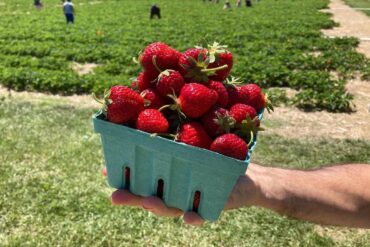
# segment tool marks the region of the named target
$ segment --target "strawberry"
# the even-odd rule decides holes
[[[103,104],[103,111],[109,121],[114,123],[121,124],[127,123],[132,120],[135,120],[138,115],[144,108],[144,100],[139,94],[128,87],[119,85],[112,87],[109,92],[104,95],[104,102],[100,102],[97,98],[96,100]]]
[[[228,93],[228,100],[229,98],[228,104],[228,108],[230,108],[235,104],[240,103],[247,104],[248,97],[250,97],[246,93],[241,91],[241,87],[239,86],[237,86],[243,82],[240,82],[238,78],[232,77],[231,76],[231,80],[227,79],[226,84],[225,82]]]
[[[186,144],[202,148],[209,149],[212,140],[208,135],[201,124],[197,122],[189,122],[191,123],[186,123],[181,126],[176,139],[180,142],[186,143]]]
[[[165,100],[162,97],[158,92],[157,90],[148,88],[150,89],[144,89],[146,90],[142,91],[140,95],[144,98],[144,104],[146,109],[158,109],[165,104]]]
[[[136,121],[136,129],[144,131],[150,133],[164,133],[168,132],[169,126],[167,119],[163,116],[161,112],[156,109],[146,109],[140,113]]]
[[[151,75],[157,77],[162,70],[171,69],[178,70],[178,61],[181,53],[169,46],[161,42],[157,42],[150,44],[144,49],[143,53],[139,56],[139,60],[145,72]]]
[[[230,112],[231,116],[235,119],[236,123],[239,124],[248,117],[250,117],[250,119],[254,119],[257,115],[256,110],[251,106],[239,103],[237,103],[231,107]]]
[[[154,78],[149,74],[146,72],[144,71],[140,73],[137,78],[131,85],[131,86],[135,86],[139,91],[140,92],[142,92],[144,90],[155,86],[155,82],[154,84],[156,78],[152,79]]]
[[[187,117],[196,118],[200,117],[204,114],[216,103],[218,99],[218,95],[216,91],[212,90],[201,84],[195,83],[184,84],[180,92],[180,96],[177,100],[176,98],[177,104],[175,107],[183,112]]]
[[[273,112],[273,107],[266,96],[263,93],[260,87],[256,84],[248,84],[241,87],[240,91],[249,96],[248,97],[246,104],[247,104],[255,108],[257,112],[261,111],[266,107],[268,111],[272,110]]]
[[[191,80],[192,75],[192,71],[194,71],[206,68],[206,62],[205,62],[207,58],[206,53],[207,55],[207,50],[203,48],[190,48],[184,52],[180,55],[178,63],[179,63],[179,70],[186,80]]]
[[[178,94],[185,83],[183,78],[179,72],[172,70],[166,70],[162,72],[161,72],[158,78],[158,80],[156,86],[157,89],[160,94],[165,97],[170,94],[174,94],[178,95]]]
[[[245,160],[247,155],[248,149],[248,147],[245,141],[235,134],[225,134],[223,135],[218,137],[213,141],[211,145],[210,150],[220,153],[227,156],[242,160]]]
[[[180,55],[179,62],[179,68],[180,72],[184,77],[186,81],[208,82],[209,76],[214,75],[218,71],[226,69],[228,65],[224,65],[220,67],[216,67],[208,68],[209,63],[209,59],[207,56],[207,49],[199,47],[195,48],[191,48],[186,51]]]
[[[219,67],[226,65],[228,65],[226,69],[219,70],[215,72],[215,75],[210,76],[210,79],[218,81],[224,81],[228,76],[233,66],[233,56],[231,52],[227,50],[227,46],[223,46],[216,42],[214,42],[214,44],[208,48],[208,52],[210,60],[210,63],[208,67],[209,69]]]
[[[202,117],[201,121],[203,125],[203,126],[207,132],[211,137],[215,137],[219,135],[224,133],[228,133],[230,130],[230,128],[234,126],[235,121],[230,115],[229,111],[223,108],[217,107],[215,107]]]
[[[229,99],[229,95],[227,90],[222,82],[210,80],[207,86],[211,89],[215,90],[218,94],[218,99],[217,104],[221,107],[226,107],[228,104]]]

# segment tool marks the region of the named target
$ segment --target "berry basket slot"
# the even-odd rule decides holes
[[[93,116],[93,123],[95,131],[100,134],[107,168],[107,176],[109,185],[117,189],[126,189],[135,194],[143,196],[150,196],[155,195],[161,197],[167,206],[174,207],[187,211],[195,210],[203,219],[211,221],[217,220],[239,176],[244,174],[250,161],[251,154],[256,144],[256,135],[251,145],[246,160],[242,161],[221,155],[211,151],[190,146],[157,136],[153,137],[147,133],[121,125],[108,122],[103,114],[99,112]],[[263,118],[261,113],[258,118]]]

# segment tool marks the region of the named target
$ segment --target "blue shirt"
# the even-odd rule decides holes
[[[73,4],[70,2],[65,2],[63,6],[64,14],[73,14],[74,12]]]

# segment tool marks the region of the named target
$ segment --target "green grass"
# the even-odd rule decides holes
[[[345,0],[346,3],[352,7],[357,8],[370,8],[370,0]],[[360,10],[362,11],[368,15],[370,16],[370,9],[368,10]]]
[[[224,213],[218,222],[199,228],[183,225],[180,219],[158,218],[140,209],[115,207],[110,204],[109,198],[111,191],[101,174],[103,160],[99,136],[93,133],[91,119],[94,109],[80,109],[62,102],[42,101],[33,104],[27,101],[3,98],[0,103],[0,246],[233,246],[370,246],[370,233],[338,228],[326,228],[319,230],[315,225],[286,218],[266,210],[255,208],[247,208]],[[326,139],[289,140],[278,136],[269,135],[267,131],[260,135],[258,146],[253,158],[255,162],[285,167],[307,168],[342,162],[370,162],[370,142]]]
[[[156,1],[162,9],[163,19],[150,21],[148,15],[152,0],[106,0],[94,5],[87,0],[76,1],[76,25],[67,27],[61,9],[54,0],[44,0],[44,9],[37,11],[30,0],[3,0],[0,6],[0,17],[2,21],[0,28],[0,83],[16,90],[40,91],[63,94],[83,93],[93,91],[101,93],[112,84],[128,84],[140,71],[139,66],[132,63],[132,59],[149,43],[160,40],[182,51],[195,45],[204,45],[218,41],[229,46],[235,57],[235,63],[232,74],[247,82],[255,82],[265,88],[272,87],[288,87],[299,90],[292,103],[303,109],[322,109],[336,112],[350,111],[351,95],[346,94],[345,87],[346,80],[353,72],[366,70],[367,59],[355,51],[358,41],[354,38],[341,38],[329,39],[322,36],[321,30],[335,26],[329,15],[318,11],[327,6],[329,0],[303,0],[299,1],[283,0],[264,0],[250,8],[234,8],[230,11],[222,11],[222,4],[209,4],[199,0],[160,0]],[[71,70],[70,66],[73,61],[81,63],[90,62],[100,64],[93,75],[79,76]],[[330,77],[330,72],[339,72],[339,80]],[[101,31],[103,35],[98,36],[96,31]]]

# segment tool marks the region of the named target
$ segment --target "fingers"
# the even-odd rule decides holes
[[[152,196],[145,198],[142,202],[142,207],[147,210],[159,216],[174,217],[178,217],[182,215],[184,213],[179,209],[175,208],[171,208],[167,207],[161,199],[157,197]]]
[[[146,210],[151,212],[158,216],[167,217],[179,217],[184,214],[183,218],[185,224],[189,224],[195,226],[200,226],[205,222],[197,213],[193,212],[188,212],[184,213],[181,209],[167,207],[161,199],[157,197],[153,196],[144,198],[140,196],[135,195],[126,190],[117,190],[112,193],[111,200],[113,205],[134,206],[141,207]]]
[[[204,221],[197,213],[193,212],[186,212],[183,217],[185,225],[186,224],[188,224],[196,226],[201,226],[204,222]]]
[[[113,191],[111,198],[113,206],[114,205],[137,206],[141,206],[142,205],[143,197],[135,195],[126,190],[118,190],[114,192]]]

